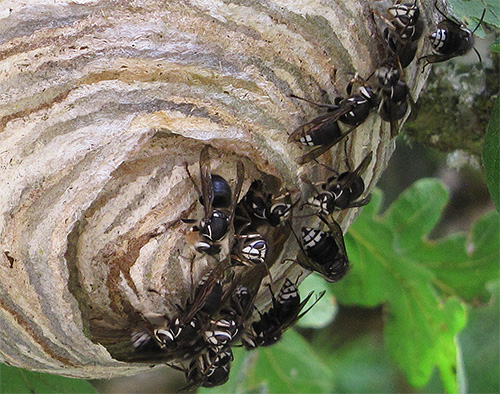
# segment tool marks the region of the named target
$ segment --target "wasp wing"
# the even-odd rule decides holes
[[[296,321],[300,320],[303,316],[311,310],[322,297],[326,294],[326,290],[321,291],[318,296],[314,302],[305,310],[299,314],[297,316],[295,320]],[[299,311],[301,311],[304,307],[314,292],[310,292],[306,298],[301,302]]]
[[[224,272],[228,266],[228,259],[218,263],[210,272],[207,279],[206,279],[201,287],[195,294],[194,300],[188,306],[186,313],[182,318],[183,323],[187,324],[191,322],[195,316],[204,306],[208,298],[212,292],[217,283],[222,277]]]
[[[229,218],[229,222],[231,226],[233,226],[233,222],[238,201],[242,188],[244,180],[245,175],[245,171],[243,163],[241,161],[237,161],[237,171],[236,178],[233,190],[233,194],[231,202]]]
[[[332,111],[319,116],[308,122],[300,126],[292,132],[288,138],[288,142],[293,142],[298,141],[301,137],[311,133],[331,123],[335,122],[342,116],[350,112],[355,104],[347,101],[343,101],[341,105],[336,109]]]
[[[335,123],[340,115],[336,115],[336,111],[332,111],[319,116],[295,129],[288,137],[288,142],[293,142],[298,141],[302,137],[311,133],[331,123]]]
[[[341,183],[342,187],[346,187],[348,188],[352,185],[354,181],[356,181],[360,174],[364,172],[370,163],[372,159],[373,153],[371,150],[370,153],[366,156],[365,157],[357,168],[353,171],[348,173],[339,183]]]
[[[201,186],[204,209],[205,209],[205,218],[209,218],[212,214],[212,206],[214,195],[213,188],[213,184],[211,176],[211,168],[209,152],[209,146],[205,146],[200,154],[200,160],[199,164],[200,168]]]
[[[302,165],[307,163],[317,158],[326,152],[339,142],[346,137],[354,130],[359,126],[353,126],[346,131],[337,138],[325,145],[322,145],[312,150],[306,154],[297,159],[297,163]]]
[[[327,220],[321,215],[317,215],[322,221],[326,223],[339,249],[339,253],[347,259],[347,254],[345,246],[344,238],[343,234],[342,229],[338,223],[333,219]]]
[[[319,300],[323,297],[326,292],[327,291],[322,291],[318,296],[318,297],[306,310],[302,311],[302,310],[307,303],[315,291],[311,291],[306,297],[305,299],[300,302],[300,304],[297,309],[297,313],[293,316],[287,321],[282,324],[281,327],[282,331],[284,331],[288,328],[293,325],[299,320],[314,307]]]

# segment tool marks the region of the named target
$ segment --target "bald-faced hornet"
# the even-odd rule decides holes
[[[236,289],[232,288],[235,292],[230,295],[229,305],[224,308],[220,311],[220,319],[212,320],[204,332],[205,341],[211,346],[218,348],[223,348],[231,344],[237,337],[253,307],[253,300],[256,294],[256,291],[252,293],[245,286],[239,285]]]
[[[268,247],[267,242],[260,234],[256,233],[254,234],[247,234],[241,246],[241,256],[244,260],[253,264],[263,264],[266,258]]]
[[[201,340],[200,330],[202,326],[202,322],[198,316],[193,316],[187,323],[183,319],[178,317],[171,321],[168,327],[153,329],[153,337],[162,350],[172,353],[184,358],[188,358],[202,349],[201,348],[200,344]]]
[[[322,231],[318,229],[309,227],[303,227],[301,233],[301,243],[299,240],[299,244],[304,252],[298,256],[298,262],[303,268],[317,272],[323,276],[329,282],[335,282],[343,278],[349,269],[349,262],[346,251],[344,241],[342,230],[338,223],[332,219],[328,220],[321,215],[316,215],[328,226],[329,231]]]
[[[148,331],[144,330],[134,330],[131,335],[131,342],[133,346],[136,351],[145,352],[153,352],[157,351],[161,349],[158,344],[153,338],[152,334]]]
[[[238,234],[234,237],[238,239],[233,248],[233,253],[232,255],[234,263],[239,264],[248,265],[261,264],[265,263],[268,250],[268,242],[257,232],[252,232],[247,234]]]
[[[423,28],[423,22],[419,19],[420,11],[415,1],[414,3],[396,4],[388,8],[387,12],[390,17],[389,23],[392,30],[396,31],[402,39],[410,39],[417,40],[421,35]]]
[[[379,114],[383,121],[391,122],[391,136],[394,137],[398,134],[398,128],[397,121],[403,118],[408,110],[409,104],[413,103],[409,91],[409,89],[405,82],[400,79],[400,72],[397,68],[390,66],[383,66],[379,68],[375,72],[379,85],[378,92],[380,97]]]
[[[221,385],[228,381],[231,363],[233,360],[233,355],[230,348],[220,351],[209,347],[208,349],[191,361],[188,367],[181,367],[167,363],[167,365],[177,370],[184,371],[188,384],[179,391],[186,391],[189,389],[196,388],[200,386],[205,387],[213,387]]]
[[[184,308],[178,306],[179,312],[178,316],[170,320],[167,320],[167,326],[153,329],[153,337],[161,349],[173,353],[182,357],[187,357],[201,350],[200,344],[202,327],[204,323],[204,316],[209,316],[219,309],[222,304],[222,286],[220,280],[224,272],[228,266],[228,259],[216,265],[209,273],[202,278],[194,291],[193,300],[189,300]]]
[[[297,204],[299,200],[294,203],[288,202],[276,202],[271,193],[264,193],[262,181],[256,179],[251,185],[247,193],[241,202],[241,205],[248,216],[251,223],[252,227],[257,227],[261,224],[266,223],[274,227],[281,225],[290,217],[293,207]],[[288,192],[285,196],[289,196]],[[280,197],[275,198],[280,200]]]
[[[235,210],[244,179],[244,167],[242,162],[238,161],[237,166],[237,174],[233,192],[231,195],[231,188],[226,180],[220,176],[211,174],[209,151],[209,147],[205,146],[200,155],[200,160],[201,194],[186,165],[186,170],[199,195],[204,208],[204,216],[197,226],[193,227],[193,231],[198,231],[200,238],[195,244],[195,249],[200,252],[206,253],[210,255],[214,255],[220,253],[220,245],[217,243],[222,240],[227,234],[233,222]],[[184,222],[192,222],[192,219],[183,219]]]
[[[225,306],[219,311],[219,319],[212,320],[204,332],[205,341],[211,346],[223,349],[235,341],[243,329],[252,311],[255,297],[257,295],[261,281],[266,272],[262,265],[250,268],[251,271],[246,273],[245,278],[240,278],[232,283],[225,291],[224,302]]]
[[[231,343],[236,336],[239,329],[236,320],[229,316],[229,317],[211,321],[209,326],[204,332],[204,337],[206,342],[211,346],[216,348],[225,346]]]
[[[418,44],[417,42],[421,35],[423,30],[423,23],[419,17],[421,12],[415,2],[414,3],[396,4],[387,9],[387,18],[375,12],[388,26],[383,31],[383,37],[392,56],[396,56],[402,68],[406,68],[414,58],[416,53]]]
[[[294,130],[288,139],[288,142],[300,141],[305,140],[307,145],[317,147],[304,155],[298,160],[299,164],[304,164],[320,156],[343,139],[357,127],[365,121],[372,109],[376,107],[378,100],[377,94],[357,75],[350,82],[346,89],[349,97],[345,98],[340,96],[335,99],[335,105],[315,103],[291,94],[291,97],[303,100],[317,106],[328,108],[329,112],[319,116]],[[339,128],[338,121],[350,126],[348,130],[338,133]],[[353,85],[360,82],[360,86],[353,95],[352,93]],[[335,130],[333,133],[328,130]],[[328,134],[328,138],[323,137]]]
[[[309,311],[321,298],[325,292],[321,293],[311,306],[301,313],[301,312],[311,297],[313,292],[309,293],[307,297],[301,302],[297,287],[297,283],[293,283],[287,277],[276,298],[270,286],[269,287],[272,299],[272,307],[266,312],[260,314],[260,319],[252,323],[251,327],[244,335],[242,339],[242,343],[248,350],[259,346],[268,346],[277,342],[285,331]]]
[[[310,205],[318,209],[320,214],[328,215],[333,213],[336,209],[341,210],[349,208],[358,207],[365,205],[370,201],[370,195],[361,200],[356,201],[364,193],[365,187],[361,174],[365,171],[372,159],[372,152],[370,152],[362,161],[358,167],[353,171],[346,171],[340,174],[336,173],[331,167],[326,167],[336,174],[329,178],[326,183],[322,185],[323,191],[310,198],[304,205]]]
[[[455,57],[461,56],[466,54],[473,48],[481,62],[481,58],[474,46],[474,33],[482,22],[485,15],[486,10],[483,11],[481,18],[476,28],[472,31],[467,28],[455,18],[448,16],[437,7],[437,0],[434,5],[437,10],[444,18],[437,26],[435,31],[431,33],[428,37],[431,43],[434,54],[423,56],[418,61],[425,60],[424,70],[429,63],[443,62]]]

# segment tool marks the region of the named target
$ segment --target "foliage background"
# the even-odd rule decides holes
[[[311,290],[328,292],[309,314],[275,346],[250,352],[237,348],[229,382],[220,388],[199,390],[219,393],[252,392],[288,393],[325,392],[353,393],[384,392],[449,392],[500,393],[499,373],[500,291],[499,270],[500,249],[499,218],[493,204],[499,207],[499,141],[500,117],[499,100],[491,97],[498,89],[498,55],[500,44],[498,34],[500,7],[495,0],[451,0],[456,16],[473,26],[485,8],[490,31],[478,31],[478,35],[496,34],[491,45],[490,72],[477,65],[464,71],[460,64],[436,65],[429,85],[437,88],[437,94],[444,89],[440,82],[451,71],[471,75],[477,69],[485,74],[492,72],[496,85],[483,81],[482,95],[487,86],[489,93],[479,109],[489,124],[484,137],[485,122],[474,125],[479,141],[485,140],[482,158],[484,174],[474,157],[463,153],[444,154],[399,137],[398,147],[370,205],[365,208],[345,237],[353,269],[346,279],[336,284],[328,284],[312,275],[299,287],[303,296]],[[88,382],[29,372],[0,365],[0,393],[83,393],[102,392],[172,392],[184,385],[183,376],[169,370],[152,371],[141,376],[106,382]],[[426,108],[425,113],[430,119],[421,116],[407,127],[408,135],[437,122]],[[443,111],[450,110],[452,117],[461,107],[451,108],[453,101],[464,105],[459,98],[444,102],[430,91],[429,97],[445,106],[434,111],[443,116]],[[443,150],[462,149],[477,154],[469,140]]]

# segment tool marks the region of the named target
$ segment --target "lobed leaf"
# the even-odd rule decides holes
[[[500,215],[495,212],[486,215],[473,225],[471,233],[468,237],[464,234],[457,234],[441,240],[423,243],[418,252],[414,253],[414,257],[431,269],[435,273],[438,286],[446,292],[455,294],[468,301],[478,298],[484,300],[490,295],[484,284],[493,278],[498,277],[499,273],[500,249],[498,241],[500,237]]]
[[[436,226],[449,199],[449,194],[444,185],[432,179],[422,179],[417,182],[410,188],[403,192],[399,197],[384,214],[384,223],[388,224],[393,230],[396,243],[395,247],[403,252],[419,247],[422,243],[422,239]]]
[[[384,331],[387,348],[412,385],[420,387],[427,383],[434,368],[438,368],[443,384],[447,392],[459,392],[459,383],[459,350],[456,339],[466,322],[466,311],[461,299],[469,300],[484,295],[486,282],[498,276],[499,244],[499,217],[496,213],[487,215],[475,223],[469,236],[455,235],[435,241],[428,240],[428,235],[438,222],[448,198],[448,192],[441,182],[431,179],[425,179],[417,182],[400,196],[389,208],[383,216],[379,214],[381,195],[378,191],[373,194],[374,207],[367,207],[352,226],[345,238],[352,266],[351,271],[344,280],[332,286],[340,303],[353,304],[370,307],[383,305],[387,315]]]

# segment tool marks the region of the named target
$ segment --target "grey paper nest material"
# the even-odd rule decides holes
[[[105,1],[3,2],[0,12],[0,270],[0,358],[7,364],[83,378],[104,378],[148,370],[149,364],[116,361],[124,359],[134,321],[145,312],[167,313],[189,295],[191,250],[185,243],[189,227],[178,219],[201,216],[202,208],[184,167],[186,161],[195,175],[200,151],[205,143],[211,145],[212,170],[233,182],[236,160],[242,160],[246,170],[244,193],[253,179],[264,179],[276,188],[300,189],[299,175],[322,180],[314,165],[298,166],[295,160],[304,150],[286,141],[290,131],[318,114],[317,109],[288,97],[291,93],[321,101],[335,96],[331,70],[337,67],[339,89],[350,77],[348,72],[370,75],[380,58],[374,24],[366,1],[270,1],[266,2],[166,1]],[[394,147],[386,124],[373,115],[348,139],[347,152],[357,164],[371,150],[375,156],[364,177],[370,191],[385,167]],[[415,97],[424,79],[411,67],[407,73]],[[211,260],[198,255],[193,274],[197,280]],[[333,151],[333,165],[345,169],[343,147]],[[291,239],[284,249],[283,257],[295,258],[296,244]],[[355,212],[350,211],[340,219],[345,231]],[[287,265],[274,265],[277,278]]]

